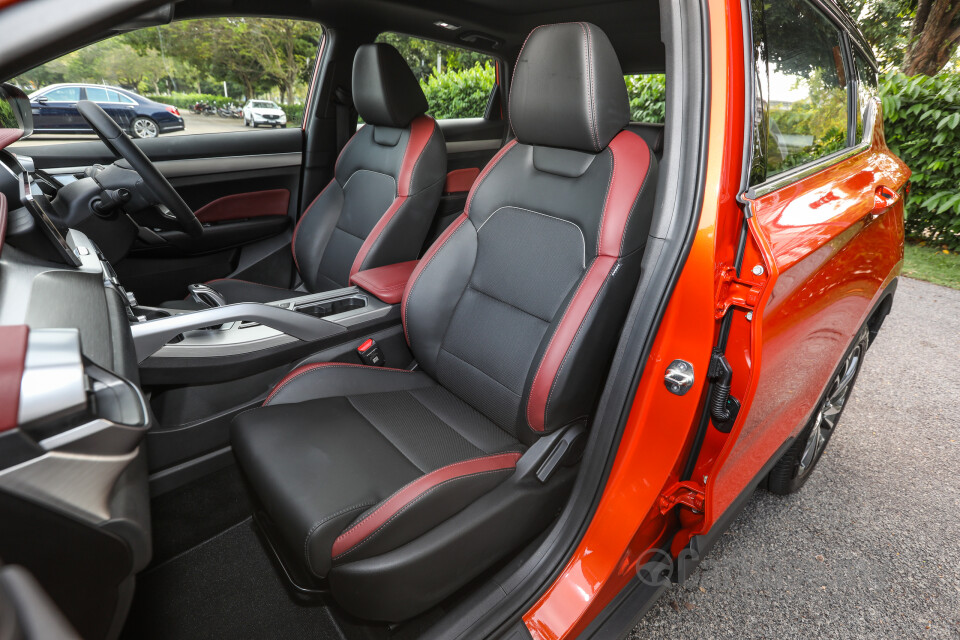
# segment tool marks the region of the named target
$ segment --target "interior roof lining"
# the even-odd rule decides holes
[[[184,0],[175,5],[175,20],[221,15],[260,15],[314,20],[333,28],[360,34],[370,40],[382,31],[394,31],[470,49],[512,61],[530,30],[541,24],[584,20],[597,24],[610,38],[626,73],[662,73],[665,68],[665,51],[660,39],[659,3],[616,0],[604,2],[585,2],[581,0],[463,0],[455,4],[438,0],[308,0],[274,0],[266,6],[261,0]],[[458,35],[467,32],[479,32],[504,42],[503,46],[496,48],[472,45],[459,40]],[[434,25],[439,19],[461,27],[455,32]]]

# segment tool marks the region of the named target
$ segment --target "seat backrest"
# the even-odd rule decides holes
[[[389,45],[379,43],[360,46],[355,57],[352,82],[354,104],[365,123],[345,146],[336,163],[334,178],[305,210],[294,232],[292,249],[296,266],[308,290],[317,291],[347,286],[350,276],[361,270],[416,259],[438,207],[446,174],[446,149],[442,133],[434,120],[424,114],[429,105],[418,82],[398,51]]]
[[[410,277],[402,304],[406,336],[421,367],[458,396],[526,443],[553,429],[589,419],[639,276],[641,258],[651,219],[658,162],[640,136],[624,130],[629,120],[628,100],[619,62],[606,34],[590,23],[571,23],[539,27],[530,34],[519,56],[511,89],[509,112],[515,136],[489,163],[471,189],[464,212],[434,243]]]

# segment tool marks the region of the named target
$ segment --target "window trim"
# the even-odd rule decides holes
[[[745,197],[753,199],[781,189],[852,157],[866,151],[873,145],[873,132],[877,111],[877,99],[874,97],[864,121],[864,132],[863,139],[856,145],[842,149],[779,174],[759,184],[749,188]]]
[[[847,79],[846,88],[848,92],[847,106],[848,112],[847,147],[800,165],[766,179],[762,182],[749,187],[744,197],[752,200],[772,192],[782,189],[843,161],[866,151],[872,146],[876,116],[879,110],[878,99],[874,97],[864,120],[864,130],[862,139],[855,144],[851,144],[851,135],[855,136],[856,102],[851,109],[851,96],[856,101],[860,80],[853,62],[853,53],[856,40],[850,36],[849,27],[835,14],[834,10],[819,0],[806,0],[810,5],[833,24],[841,33],[840,43]],[[755,104],[757,98],[755,89],[751,104]],[[869,63],[874,66],[870,56],[865,56]],[[854,122],[851,131],[851,116]],[[751,158],[750,171],[754,163]],[[751,22],[751,34],[754,29]],[[756,58],[752,64],[756,66]]]

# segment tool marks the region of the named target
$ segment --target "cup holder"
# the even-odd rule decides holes
[[[366,299],[359,297],[348,297],[294,307],[297,312],[308,314],[320,318],[338,314],[362,308],[366,306]]]

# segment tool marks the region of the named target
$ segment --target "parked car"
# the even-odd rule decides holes
[[[156,102],[128,90],[113,86],[86,84],[54,84],[42,88],[29,95],[36,133],[79,134],[88,134],[93,132],[76,108],[79,100],[89,100],[98,104],[130,135],[137,138],[154,138],[163,133],[184,130],[185,123],[177,107]]]
[[[758,488],[781,494],[799,491],[813,474],[842,418],[863,362],[893,303],[903,261],[904,205],[910,171],[885,144],[875,58],[857,26],[836,0],[665,0],[661,2],[356,0],[257,4],[257,15],[324,22],[302,130],[178,135],[141,151],[94,102],[79,101],[80,115],[119,157],[108,165],[101,143],[17,147],[34,126],[18,90],[4,85],[0,149],[0,242],[0,559],[28,570],[84,638],[125,637],[574,638],[620,638],[672,583],[689,577]],[[0,34],[19,30],[12,45],[0,38],[0,80],[128,26],[139,3],[118,1],[91,15],[84,2],[68,13],[60,0],[29,0],[0,11]],[[483,117],[435,120],[417,77],[398,49],[377,40],[377,29],[398,31],[491,58],[496,70]],[[624,74],[665,73],[665,123],[633,123]],[[138,25],[229,14],[234,2],[187,0],[136,19]],[[815,555],[808,539],[796,539],[792,568]],[[249,124],[263,124],[252,113],[276,105],[252,100],[245,109]],[[821,603],[821,593],[799,576],[789,583]],[[785,547],[756,541],[757,554]],[[864,482],[854,474],[827,482]]]
[[[282,108],[272,101],[266,100],[249,100],[243,107],[243,116],[245,126],[249,126],[258,127],[262,125],[274,127],[286,127],[286,115]]]

